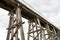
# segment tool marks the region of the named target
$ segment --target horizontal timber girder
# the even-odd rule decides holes
[[[54,28],[58,33],[59,29],[57,28],[46,20],[42,17],[36,13],[32,10],[27,7],[27,6],[20,2],[13,0],[0,0],[0,7],[5,9],[9,11],[13,10],[17,7],[17,3],[21,4],[20,5],[19,7],[22,9],[21,14],[22,12],[22,17],[23,17],[29,20],[34,19],[36,17],[38,17],[40,20],[42,25],[45,26],[45,24],[48,24],[51,30],[52,29]]]

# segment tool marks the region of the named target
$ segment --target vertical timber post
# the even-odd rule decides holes
[[[13,16],[14,16],[13,12],[11,11],[8,13],[12,15],[10,16],[9,25],[9,29],[10,28],[12,27],[14,18],[13,17],[10,17]],[[13,29],[11,30],[8,29],[7,35],[7,39],[5,40],[10,40],[10,33],[12,33],[11,36],[13,35]]]
[[[32,22],[28,21],[29,25],[28,29],[28,34],[30,32],[30,29],[31,23]],[[27,40],[31,39],[30,38],[29,34],[28,35],[28,36]]]
[[[48,24],[46,24],[46,27],[48,35],[48,39],[46,40],[51,40],[49,39],[50,37],[50,33],[51,31]]]
[[[55,38],[54,39],[55,32],[54,34],[54,29],[52,27],[52,34],[51,39],[54,40]]]
[[[18,2],[18,6],[16,12],[17,10],[18,18],[18,23],[21,24],[20,30],[21,36],[21,40],[25,40],[25,38],[23,28],[22,24],[22,20],[21,16],[22,18],[21,11],[19,4]]]
[[[40,33],[41,31],[40,36],[40,40],[42,40],[42,31],[40,21],[38,17],[37,20],[37,21],[40,28]]]
[[[11,28],[14,23],[14,18],[12,17],[11,20]],[[14,33],[14,29],[11,29],[11,38]],[[14,16],[13,14],[10,16]],[[13,40],[13,38],[11,39]]]
[[[37,20],[35,20],[36,31],[37,29],[38,30],[37,24]],[[37,36],[37,40],[39,40],[39,35],[37,30],[36,35],[37,34],[36,38]]]
[[[53,27],[53,32],[54,30],[55,35],[54,40],[58,40],[57,37],[56,33],[57,34],[55,29]]]
[[[60,40],[60,31],[58,31],[57,35],[57,39]]]
[[[35,40],[34,29],[35,25],[34,27],[33,21],[32,19],[31,23],[33,34],[32,33],[33,37],[33,40]]]
[[[42,30],[42,36],[43,40],[46,40],[45,34],[45,30]]]

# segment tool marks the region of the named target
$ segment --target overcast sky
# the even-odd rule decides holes
[[[31,9],[33,10],[33,8],[35,9],[39,12],[36,12],[40,15],[41,15],[47,20],[53,24],[58,28],[60,29],[60,24],[59,26],[60,22],[60,0],[26,0],[28,1],[24,0],[25,2],[29,4],[29,7],[33,7]],[[9,18],[8,14],[9,12],[4,10],[0,8],[0,40],[5,40],[6,38],[6,32],[7,34],[6,29],[8,26]],[[24,26],[26,26],[27,22],[26,24],[25,22]],[[25,27],[25,28],[24,30],[27,31],[25,29],[28,29]],[[26,20],[25,19],[25,21],[26,21]],[[27,24],[27,26],[28,26],[28,25]]]

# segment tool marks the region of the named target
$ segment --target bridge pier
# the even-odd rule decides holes
[[[37,17],[36,19],[30,20],[29,19],[29,24],[28,33],[28,40],[32,40],[30,39],[29,38],[32,37],[33,39],[34,40],[46,40],[45,33],[45,31],[43,27],[41,26],[40,21]]]
[[[15,11],[14,9],[15,13],[14,15],[13,11],[10,11],[9,16],[10,14],[10,18],[9,27],[7,28],[8,30],[8,32],[7,35],[8,33],[7,38],[6,40],[14,40],[15,37],[15,40],[25,40],[23,28],[22,24],[23,24],[22,20],[21,16],[22,17],[21,13],[21,9],[19,8],[19,4],[16,9]],[[18,31],[20,28],[20,33],[21,39],[19,39],[18,34],[19,36],[19,31]]]
[[[26,40],[31,40],[31,39],[30,38],[30,37],[34,38],[32,40],[54,40],[59,40],[59,37],[55,38],[57,35],[56,31],[53,27],[52,30],[48,24],[47,25],[46,23],[44,28],[42,24],[41,26],[40,19],[38,18],[33,19],[29,20],[29,24],[28,31],[28,39]],[[46,27],[46,28],[45,29],[45,27]],[[47,33],[46,34],[46,32],[47,32]],[[47,35],[49,36],[46,36]],[[47,37],[47,38],[46,39],[46,37]]]

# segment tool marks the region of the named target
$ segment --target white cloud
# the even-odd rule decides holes
[[[6,28],[8,25],[9,19],[8,14],[9,12],[1,8],[0,9],[0,27],[2,28]]]
[[[6,29],[2,28],[0,28],[0,40],[6,40],[6,36],[7,32]]]

